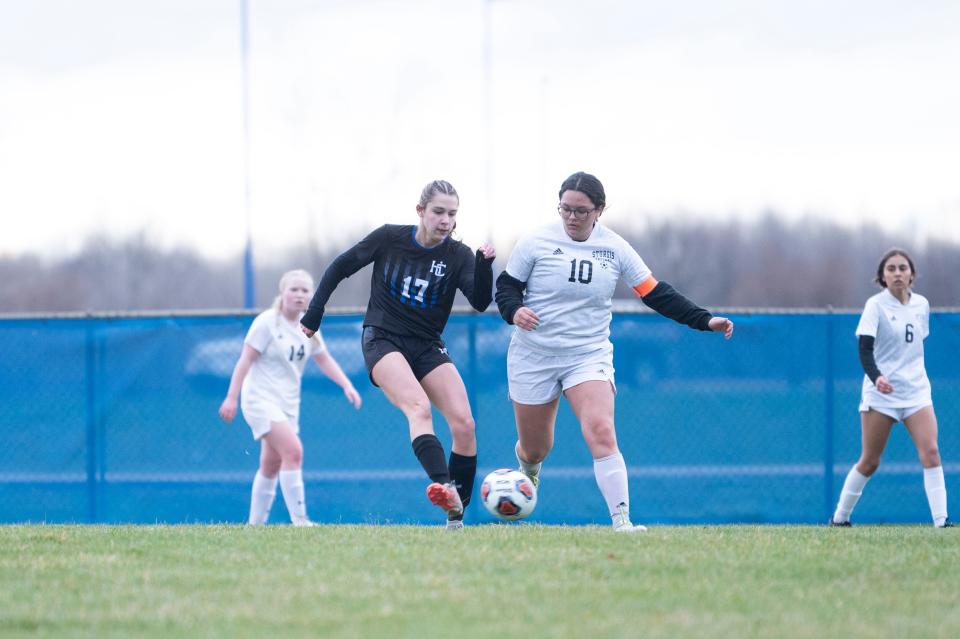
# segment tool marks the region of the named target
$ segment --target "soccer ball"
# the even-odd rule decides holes
[[[480,493],[484,505],[490,513],[504,520],[512,521],[527,518],[533,511],[537,502],[537,491],[532,481],[520,471],[512,469],[498,469],[488,474],[484,479],[481,486]]]

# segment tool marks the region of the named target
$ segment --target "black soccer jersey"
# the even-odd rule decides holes
[[[424,248],[414,239],[417,227],[412,225],[384,225],[371,233],[357,244],[336,258],[325,271],[301,324],[313,330],[318,330],[327,301],[339,282],[373,261],[371,293],[363,325],[377,327],[396,334],[417,336],[427,339],[439,338],[450,314],[457,287],[463,292],[473,308],[484,312],[492,300],[492,259],[486,260],[478,250],[476,256],[462,242],[448,238],[433,248]]]

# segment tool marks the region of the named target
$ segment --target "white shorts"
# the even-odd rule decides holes
[[[878,412],[892,418],[896,422],[901,422],[928,406],[932,406],[932,404],[926,404],[909,407],[894,407],[872,406],[865,403],[860,403],[859,412],[867,412],[871,410]]]
[[[245,421],[251,429],[254,440],[258,440],[271,431],[271,423],[285,422],[291,425],[295,433],[299,433],[298,415],[290,415],[272,403],[258,398],[246,399],[241,394],[241,410]]]
[[[609,381],[616,394],[613,361],[613,346],[609,342],[595,350],[586,353],[570,355],[547,355],[532,350],[522,344],[515,339],[511,339],[507,355],[508,389],[510,399],[520,404],[537,405],[549,403],[558,397],[561,392],[586,381]]]

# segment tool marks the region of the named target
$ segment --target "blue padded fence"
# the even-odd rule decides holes
[[[246,521],[250,481],[257,469],[259,449],[241,417],[227,426],[216,415],[252,315],[97,316],[70,318],[9,318],[0,320],[0,522],[182,523]],[[649,313],[617,313],[612,326],[618,392],[616,417],[619,442],[629,468],[634,519],[646,523],[819,523],[831,512],[845,474],[859,454],[858,402],[861,377],[854,335],[856,313],[733,313],[737,328],[733,341],[691,330]],[[301,424],[309,515],[321,522],[439,523],[439,512],[424,499],[426,479],[411,451],[404,418],[367,379],[360,351],[361,316],[335,315],[325,318],[322,330],[328,346],[364,397],[361,411],[352,410],[337,387],[310,364],[304,378]],[[477,424],[481,475],[495,468],[514,465],[515,426],[506,388],[505,355],[511,329],[493,314],[452,316],[444,336],[467,386]],[[568,407],[562,402],[554,450],[544,466],[539,505],[531,521],[569,524],[608,523],[605,508],[594,479],[591,458]],[[949,498],[956,500],[960,486],[960,374],[953,360],[960,351],[960,313],[936,312],[926,344],[927,368],[933,384]],[[871,480],[854,516],[858,522],[929,522],[918,456],[904,428],[897,425],[877,475]],[[477,502],[468,509],[467,523],[493,520]],[[270,521],[287,521],[282,500],[278,497]],[[449,433],[438,415],[437,432],[449,452]]]

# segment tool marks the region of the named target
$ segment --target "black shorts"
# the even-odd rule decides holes
[[[427,339],[411,336],[395,334],[373,326],[365,326],[362,335],[362,349],[365,362],[371,382],[378,387],[372,376],[372,371],[377,362],[390,352],[399,352],[404,356],[417,380],[421,380],[429,373],[440,365],[453,362],[442,339]]]

